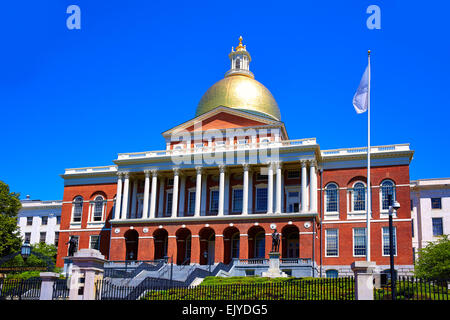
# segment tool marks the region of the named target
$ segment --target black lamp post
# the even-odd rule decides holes
[[[396,280],[394,264],[394,251],[393,230],[393,215],[395,211],[395,214],[400,207],[400,205],[396,200],[393,204],[392,201],[392,195],[388,195],[389,207],[389,238],[390,264],[391,286],[392,300],[396,300]]]

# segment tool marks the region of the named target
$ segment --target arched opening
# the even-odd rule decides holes
[[[177,230],[176,234],[177,244],[177,255],[176,264],[179,265],[189,265],[191,260],[191,233],[189,229],[183,228],[178,230]]]
[[[255,227],[250,228],[248,232],[248,256],[250,259],[255,258],[265,258],[265,231],[262,227],[258,226],[253,226]]]
[[[139,235],[137,231],[131,229],[124,233],[126,248],[126,253],[125,260],[130,260],[132,261],[137,260],[138,250],[138,243]]]
[[[154,258],[155,260],[159,259],[163,259],[167,256],[168,240],[168,232],[164,229],[158,229],[153,233],[154,241]]]
[[[299,258],[299,230],[297,226],[293,225],[288,225],[283,227],[281,232],[282,234],[281,252],[283,258]]]
[[[240,236],[239,230],[235,227],[229,227],[224,230],[223,236],[224,238],[224,261],[222,261],[226,264],[230,263],[233,258],[239,258]]]
[[[200,264],[203,265],[210,264],[214,264],[215,252],[215,234],[214,230],[208,227],[200,230],[199,234],[200,244]]]

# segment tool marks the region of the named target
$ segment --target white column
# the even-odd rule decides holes
[[[198,217],[200,216],[201,198],[201,194],[202,174],[202,167],[196,167],[196,173],[197,171],[196,180],[196,190],[195,197],[196,195],[195,204],[195,212],[194,216]]]
[[[306,161],[301,161],[301,212],[306,212],[307,210],[306,203],[307,205],[307,192],[306,188],[307,182],[307,174]]]
[[[117,188],[116,199],[115,208],[114,219],[118,220],[119,219],[120,219],[121,214],[121,209],[122,191],[123,182],[122,177],[123,175],[120,171],[118,174]]]
[[[151,195],[150,200],[150,214],[149,218],[152,219],[156,217],[155,214],[156,205],[157,185],[157,171],[158,170],[154,169],[151,171],[152,175]]]
[[[130,214],[130,218],[136,218],[136,216],[137,192],[138,183],[137,179],[134,179],[133,183],[132,198],[131,210]]]
[[[310,211],[313,212],[317,212],[317,180],[316,169],[316,165],[315,161],[311,161],[310,164]]]
[[[267,213],[272,213],[273,211],[273,164],[271,163],[269,163],[268,168],[268,186],[267,190],[268,196]]]
[[[129,196],[129,174],[130,173],[126,172],[124,174],[125,179],[124,182],[124,186],[123,201],[122,206],[121,219],[123,220],[127,219],[128,208]]]
[[[276,208],[275,212],[277,213],[281,213],[281,200],[282,202],[281,191],[282,191],[281,186],[282,177],[281,172],[281,166],[282,166],[281,162],[277,162],[275,163],[276,169]]]
[[[144,194],[143,205],[143,211],[142,218],[144,219],[148,219],[149,207],[149,202],[150,182],[150,170],[146,170],[144,171],[145,177]]]
[[[224,214],[224,202],[225,184],[225,173],[226,167],[223,165],[219,165],[219,202],[218,215],[220,216]]]
[[[247,215],[248,213],[249,193],[249,164],[243,164],[243,196],[242,213],[243,215]]]
[[[253,172],[251,168],[249,168],[249,176],[248,191],[249,189],[248,198],[248,214],[253,213]]]
[[[178,199],[179,179],[179,168],[173,168],[174,176],[173,188],[172,201],[172,211],[171,216],[173,217],[177,217],[178,215]]]

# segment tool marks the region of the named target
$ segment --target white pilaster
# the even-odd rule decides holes
[[[186,180],[186,176],[185,174],[181,174],[180,181],[180,187],[179,206],[178,210],[179,212],[179,216],[182,217],[184,216],[185,206],[185,196],[186,190],[185,192]]]
[[[269,163],[268,168],[268,191],[267,189],[268,196],[267,213],[272,213],[273,211],[273,163]]]
[[[175,168],[173,169],[174,175],[173,189],[172,202],[172,211],[171,216],[173,217],[177,217],[178,215],[178,199],[179,179],[179,168]]]
[[[165,178],[160,176],[160,185],[159,192],[158,211],[158,216],[162,217],[164,214],[163,210],[164,210],[165,183]],[[156,218],[156,215],[155,216]]]
[[[276,208],[275,212],[277,213],[281,213],[281,203],[282,199],[281,194],[282,190],[281,186],[282,178],[281,172],[282,172],[281,166],[282,166],[281,162],[277,162],[275,163],[276,171]]]
[[[316,162],[311,160],[310,165],[310,211],[313,212],[317,212],[317,183],[316,166]]]
[[[114,219],[118,220],[119,218],[120,220],[121,212],[121,204],[122,196],[123,178],[122,180],[123,175],[120,171],[118,174],[117,188],[116,199],[115,208]]]
[[[122,205],[121,219],[123,220],[127,219],[128,208],[129,196],[129,174],[130,173],[126,172],[124,174],[125,181],[124,179],[124,189]]]
[[[306,161],[301,161],[301,212],[306,212],[307,210],[307,191],[306,187],[307,183],[307,174]]]
[[[243,164],[243,198],[242,213],[243,215],[247,215],[248,213],[249,187],[249,164]]]
[[[226,167],[223,165],[219,165],[219,202],[218,215],[220,216],[224,214],[224,202],[225,184],[225,173]]]
[[[146,170],[144,171],[145,177],[144,192],[143,207],[143,211],[142,218],[144,219],[148,219],[149,209],[149,202],[150,182],[150,170]]]
[[[196,173],[197,171],[196,180],[196,190],[195,197],[196,195],[195,204],[195,211],[194,216],[198,217],[200,216],[201,198],[201,194],[202,176],[202,167],[196,167]]]

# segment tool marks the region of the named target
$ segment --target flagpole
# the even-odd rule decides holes
[[[367,229],[367,245],[366,243],[367,248],[366,261],[370,261],[371,256],[370,228],[371,206],[371,186],[370,163],[371,152],[370,147],[370,85],[371,81],[370,58],[370,50],[368,50],[368,95],[367,100],[368,104],[368,137],[367,160],[367,215],[366,219]]]

